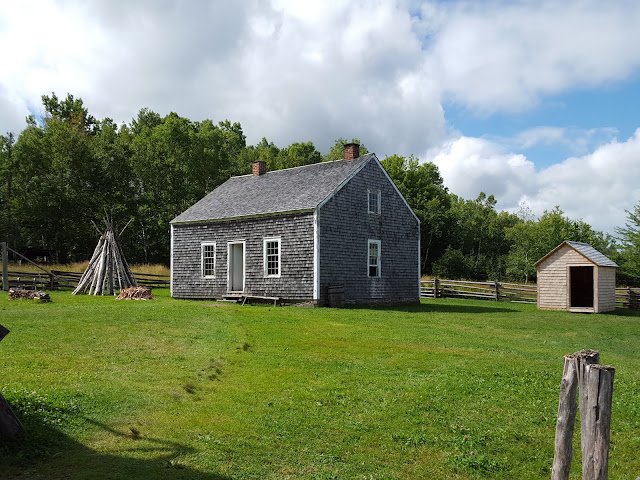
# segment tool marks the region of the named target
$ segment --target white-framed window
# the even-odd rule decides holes
[[[280,277],[281,269],[281,260],[280,256],[281,250],[280,246],[281,242],[281,238],[264,238],[263,244],[264,260],[264,277]]]
[[[369,239],[368,242],[368,277],[380,277],[380,270],[381,240],[373,240]]]
[[[381,190],[374,190],[368,189],[368,213],[373,214],[381,214]]]
[[[201,242],[201,266],[202,276],[206,278],[215,278],[215,266],[216,242]]]

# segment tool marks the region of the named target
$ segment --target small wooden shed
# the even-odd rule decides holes
[[[536,263],[537,275],[537,304],[539,309],[562,310],[577,312],[599,313],[614,310],[616,305],[615,300],[616,272],[617,264],[588,244],[574,241],[565,241]]]

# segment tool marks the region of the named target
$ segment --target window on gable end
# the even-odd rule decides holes
[[[373,240],[369,239],[368,242],[368,277],[380,277],[381,273],[380,268],[381,240]]]
[[[368,213],[373,214],[381,214],[381,190],[374,190],[368,189]]]

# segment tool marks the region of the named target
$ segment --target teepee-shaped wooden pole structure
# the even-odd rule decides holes
[[[101,236],[87,267],[80,280],[73,294],[84,293],[96,295],[115,295],[118,290],[138,285],[128,265],[118,241],[119,236],[115,232],[115,228],[112,220],[106,217],[104,221],[106,229],[103,233],[96,227]]]

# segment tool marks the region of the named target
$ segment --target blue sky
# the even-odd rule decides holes
[[[538,105],[525,111],[517,112],[503,112],[484,115],[475,113],[462,106],[444,103],[445,116],[450,126],[462,132],[466,135],[506,141],[529,129],[544,126],[566,129],[571,138],[584,140],[584,144],[577,145],[561,142],[542,143],[526,147],[520,146],[520,150],[540,169],[562,161],[567,157],[586,154],[598,146],[607,143],[613,139],[624,140],[632,136],[639,126],[640,96],[640,79],[635,78],[631,80],[595,88],[586,88],[542,98]]]
[[[584,220],[607,233],[624,224],[626,212],[640,201],[640,123],[637,119],[640,101],[640,1],[624,0],[607,3],[593,0],[447,1],[389,0],[311,0],[181,1],[119,0],[0,0],[0,45],[11,45],[10,59],[0,63],[0,132],[21,132],[26,114],[42,112],[40,96],[52,93],[81,97],[92,115],[129,123],[144,106],[163,115],[173,111],[192,120],[239,121],[251,145],[265,137],[280,146],[311,140],[321,152],[326,152],[337,138],[358,138],[381,158],[396,153],[436,163],[450,192],[473,199],[482,191],[496,196],[498,209],[516,211],[523,201],[538,215],[559,205],[570,218]]]

